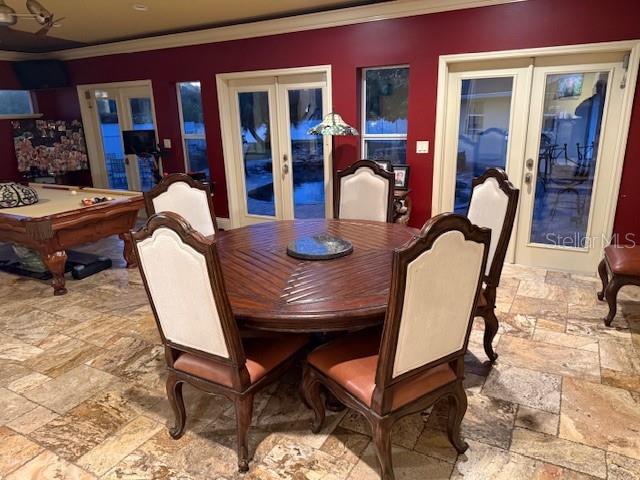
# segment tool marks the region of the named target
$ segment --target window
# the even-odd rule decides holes
[[[484,119],[484,103],[478,102],[473,102],[469,107],[469,112],[467,115],[467,119],[466,126],[465,130],[467,135],[475,136],[479,134],[483,131]]]
[[[186,168],[189,173],[203,172],[208,178],[210,175],[207,154],[207,149],[203,116],[201,90],[201,86],[200,82],[183,82],[178,84],[178,88],[179,106]]]
[[[11,116],[30,115],[34,114],[33,109],[32,100],[30,92],[25,90],[0,90],[0,116]]]
[[[372,160],[387,160],[394,164],[406,164],[407,136],[407,124],[409,67],[386,67],[384,68],[368,68],[363,70],[363,86],[362,91],[364,96],[362,118],[362,147],[363,157]]]

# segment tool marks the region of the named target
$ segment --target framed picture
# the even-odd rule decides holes
[[[393,171],[391,164],[391,162],[386,160],[374,160],[378,165],[386,171],[389,172]]]
[[[395,188],[401,190],[407,190],[409,181],[409,173],[410,167],[407,165],[396,165],[392,168],[395,175]]]
[[[567,98],[580,96],[582,92],[584,78],[583,74],[576,74],[572,75],[565,75],[561,76],[557,83],[556,98]]]

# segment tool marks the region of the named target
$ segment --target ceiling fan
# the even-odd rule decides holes
[[[12,8],[5,3],[5,0],[0,0],[0,27],[8,27],[16,24],[19,18],[24,18],[33,19],[43,27],[34,34],[41,36],[46,35],[51,28],[59,24],[66,17],[60,18],[55,18],[53,14],[48,10],[37,0],[26,0],[26,7],[29,13],[18,13]]]

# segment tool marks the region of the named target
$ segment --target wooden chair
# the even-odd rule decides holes
[[[392,223],[394,214],[393,204],[395,177],[392,172],[387,172],[375,162],[370,160],[360,160],[345,169],[337,172],[334,178],[334,218],[341,219],[350,219],[384,221]]]
[[[484,348],[487,355],[493,363],[498,356],[493,349],[492,342],[498,330],[498,320],[495,314],[496,295],[513,226],[518,203],[519,192],[508,179],[507,174],[500,168],[488,168],[483,175],[474,179],[472,183],[472,193],[468,209],[467,216],[471,222],[479,226],[491,229],[491,241],[480,300],[476,309],[476,316],[482,317],[485,323],[484,342]]]
[[[467,407],[467,400],[463,385],[464,356],[466,352],[476,304],[479,297],[490,241],[490,231],[473,225],[467,218],[447,212],[431,219],[410,243],[394,252],[389,302],[382,335],[373,331],[350,333],[309,353],[303,376],[303,389],[307,402],[316,413],[312,430],[317,433],[322,425],[326,411],[320,393],[323,385],[341,402],[365,416],[370,425],[383,480],[393,480],[390,433],[394,422],[407,415],[421,411],[443,398],[449,400],[448,438],[459,453],[465,452],[467,445],[460,437],[460,425]]]
[[[166,385],[168,398],[175,414],[176,424],[169,432],[175,440],[183,435],[186,422],[186,412],[181,388],[185,382],[205,392],[224,395],[234,402],[236,411],[238,461],[239,471],[247,471],[249,461],[247,435],[252,416],[254,394],[275,380],[289,368],[296,355],[307,344],[307,335],[290,335],[271,340],[262,338],[241,340],[227,295],[215,241],[212,237],[205,237],[190,227],[182,217],[170,212],[152,215],[143,227],[132,234],[139,267],[165,350],[165,356],[169,372]]]
[[[617,295],[620,288],[626,285],[633,285],[640,286],[640,245],[609,245],[604,250],[604,257],[599,265],[598,270],[602,283],[602,291],[598,292],[597,296],[600,301],[606,300],[609,307],[609,312],[607,316],[604,320],[606,326],[611,326],[617,311]]]
[[[148,216],[165,211],[177,213],[188,221],[194,229],[206,236],[214,236],[218,231],[212,198],[211,190],[209,185],[192,179],[189,175],[182,173],[175,173],[164,177],[154,188],[144,194],[146,211]]]

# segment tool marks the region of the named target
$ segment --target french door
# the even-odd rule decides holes
[[[624,53],[613,53],[514,60],[512,68],[502,62],[499,68],[490,68],[490,62],[483,62],[482,69],[449,72],[443,153],[444,161],[440,189],[440,210],[465,214],[471,193],[471,180],[490,167],[495,166],[505,169],[510,179],[522,192],[507,259],[521,264],[578,271],[593,272],[609,239],[606,233],[611,207],[610,199],[617,186],[612,182],[613,159],[622,126],[620,117],[623,101]]]
[[[234,222],[236,226],[279,219],[297,219],[320,218],[330,215],[331,193],[330,143],[324,137],[306,134],[308,129],[320,122],[329,109],[326,75],[317,73],[246,78],[228,81],[228,102],[231,122],[229,127],[232,146],[230,152],[225,152],[225,161],[233,171],[234,185],[229,193],[236,208]]]
[[[88,107],[88,116],[83,111],[83,117],[87,132],[87,141],[94,144],[88,145],[90,156],[98,157],[92,163],[92,173],[94,186],[104,188],[143,191],[148,191],[155,185],[153,158],[146,156],[126,155],[122,132],[134,130],[156,131],[155,113],[150,85],[121,86],[105,84],[85,87],[81,94]]]

